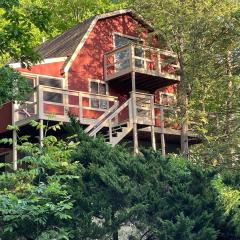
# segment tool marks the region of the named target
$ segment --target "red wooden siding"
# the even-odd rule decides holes
[[[5,132],[7,127],[7,126],[12,124],[12,103],[10,102],[5,104],[1,106],[0,107],[0,133]]]
[[[62,77],[61,73],[61,69],[64,63],[65,62],[52,62],[54,63],[40,64],[39,64],[32,66],[30,70],[23,68],[16,69],[19,71],[25,73],[29,73],[45,75],[56,77]]]
[[[146,39],[148,30],[135,21],[131,16],[126,14],[101,20],[99,20],[89,35],[89,36],[81,50],[76,58],[73,62],[71,67],[69,71],[68,80],[69,89],[84,91],[89,92],[89,79],[98,79],[103,80],[103,59],[104,53],[108,52],[114,48],[113,39],[113,33],[120,33],[125,35],[129,35],[134,37],[138,37]],[[117,89],[109,89],[109,94],[115,96],[119,97],[120,104],[126,101],[129,97],[129,92],[124,91],[124,87],[120,87]],[[96,111],[96,117],[100,114]],[[141,26],[140,35],[139,32]]]

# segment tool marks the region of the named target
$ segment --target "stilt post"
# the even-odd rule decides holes
[[[43,119],[39,120],[40,125],[39,132],[39,140],[40,146],[42,149],[43,145],[44,131],[43,126],[43,120],[41,120]]]
[[[16,171],[18,166],[17,165],[17,130],[13,130],[13,170]]]
[[[162,154],[165,158],[166,152],[165,140],[164,131],[164,113],[163,106],[160,106],[160,117],[161,133],[161,148]]]
[[[156,144],[155,129],[155,117],[154,102],[154,96],[151,96],[151,104],[152,114],[152,118],[151,133],[151,137],[152,147],[156,152]]]
[[[131,75],[132,79],[132,91],[131,95],[132,101],[132,108],[133,114],[132,112],[133,122],[133,134],[134,150],[134,155],[137,155],[139,152],[138,142],[138,138],[137,121],[137,117],[136,94],[136,86],[135,77],[135,73],[133,70]]]

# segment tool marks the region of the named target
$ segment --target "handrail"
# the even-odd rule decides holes
[[[126,48],[126,49],[131,46],[135,46],[140,47],[145,50],[152,50],[158,52],[160,52],[160,54],[166,54],[168,56],[178,57],[178,55],[174,52],[169,50],[157,48],[151,46],[147,46],[139,44],[133,43],[128,43],[130,44],[126,44],[118,48],[116,48],[112,50],[105,53],[106,57],[107,56],[114,53],[114,52],[118,51],[122,50],[121,51]]]
[[[131,98],[130,98],[122,105],[103,121],[95,128],[94,128],[92,132],[89,132],[89,136],[95,136],[105,125],[107,121],[110,121],[115,117],[124,109],[128,106],[131,100]]]
[[[114,49],[104,54],[104,77],[106,81],[110,80],[122,74],[130,73],[132,71],[145,71],[149,74],[159,75],[160,76],[164,75],[168,78],[172,78],[179,81],[180,77],[178,76],[177,71],[180,67],[177,54],[171,51],[158,49],[153,47],[141,45],[142,44],[130,43]],[[127,52],[123,56],[119,58],[117,54],[123,53]],[[135,50],[140,50],[139,55]],[[170,62],[169,59],[173,59]],[[118,67],[120,64],[120,68]]]
[[[179,111],[180,111],[180,108],[178,107],[165,105],[157,103],[154,103],[154,109],[157,108],[159,109],[162,108],[166,110]]]
[[[56,119],[64,119],[68,122],[68,115],[65,109],[71,109],[76,112],[81,122],[85,121],[83,113],[84,110],[90,110],[98,112],[97,114],[103,115],[100,120],[116,107],[116,102],[118,102],[117,97],[107,95],[90,93],[72,90],[57,88],[43,85],[39,85],[33,89],[35,99],[32,101],[24,101],[21,105],[17,104],[15,109],[13,110],[14,118],[14,123],[24,124],[28,123],[28,119],[33,115],[38,119],[44,119],[49,114],[49,110],[45,110],[45,107],[49,105],[57,107],[53,109],[54,115],[56,115]],[[61,95],[61,99],[55,102],[44,98],[44,94],[50,93],[57,94]],[[106,106],[104,107],[99,106],[99,108],[95,108],[90,105],[90,101],[95,98],[98,101],[102,101],[106,102]],[[86,106],[83,104],[84,98],[89,102]],[[73,102],[69,102],[69,99],[73,98]],[[90,124],[92,122],[89,120]],[[50,109],[50,113],[52,112]]]
[[[40,85],[39,84],[40,90],[44,91],[45,90],[53,90],[53,92],[58,93],[65,92],[72,93],[71,97],[72,96],[80,96],[77,94],[81,94],[84,98],[85,97],[93,96],[94,98],[99,97],[105,98],[106,99],[110,99],[108,100],[113,99],[110,101],[117,100],[117,97],[113,96],[112,96],[101,94],[90,93],[76,90],[65,89],[52,87],[48,86]],[[77,95],[74,95],[75,94]]]
[[[100,116],[95,124],[91,124],[83,131],[86,133],[90,132],[91,130],[101,123],[101,122],[104,118],[108,116],[108,114],[112,112],[113,111],[118,107],[119,103],[117,100],[112,107],[108,109],[105,113]]]
[[[132,44],[126,44],[122,46],[121,47],[115,48],[112,50],[105,53],[103,54],[107,56],[112,54],[113,53],[117,51],[120,51],[121,49],[121,51],[126,48],[126,49],[130,47]]]

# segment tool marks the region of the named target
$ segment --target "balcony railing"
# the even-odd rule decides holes
[[[134,71],[141,73],[157,76],[169,79],[180,80],[180,78],[177,73],[180,68],[179,62],[176,54],[170,51],[165,50],[161,50],[157,48],[150,47],[136,44],[129,44],[131,45],[126,45],[108,52],[104,56],[104,76],[106,81],[107,81]]]
[[[98,94],[93,94],[84,92],[68,90],[44,86],[40,86],[36,87],[33,94],[29,100],[21,104],[14,104],[13,111],[13,124],[19,125],[23,125],[28,123],[32,119],[36,120],[41,119],[46,120],[50,120],[68,122],[69,120],[69,113],[73,114],[79,119],[81,123],[85,124],[89,124],[95,121],[101,115],[118,102],[116,97]]]

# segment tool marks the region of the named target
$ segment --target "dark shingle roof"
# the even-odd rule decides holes
[[[43,58],[41,59],[62,57],[71,56],[86,33],[95,17],[92,17],[83,22],[78,24],[65,32],[56,37],[45,42],[37,47],[36,48],[37,53]]]
[[[126,13],[131,14],[131,16],[140,22],[145,26],[151,31],[153,31],[153,30],[152,26],[145,22],[140,15],[135,14],[132,10],[124,9],[126,10],[120,10],[99,15],[95,16],[92,17],[83,22],[78,24],[65,32],[54,38],[49,40],[35,48],[36,52],[42,57],[42,59],[62,57],[70,57],[74,52],[78,45],[81,41],[91,25],[94,20],[96,19],[96,20],[105,18]]]

